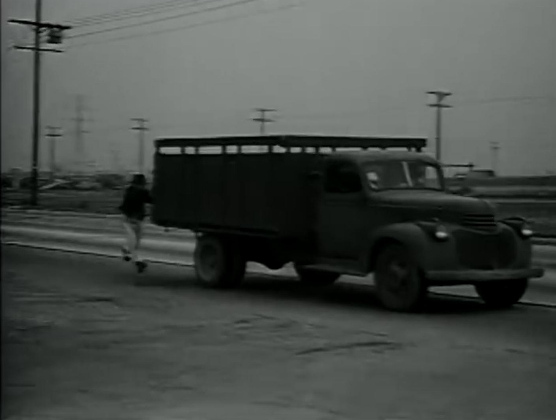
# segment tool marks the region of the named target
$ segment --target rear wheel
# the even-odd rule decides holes
[[[241,253],[240,248],[234,247],[231,243],[215,236],[208,235],[198,238],[194,254],[195,269],[198,282],[209,287],[234,287],[240,284],[245,274],[246,262]]]
[[[378,256],[374,275],[377,294],[382,305],[388,309],[396,311],[407,312],[419,309],[426,297],[427,291],[426,283],[408,250],[402,245],[395,244],[387,246],[385,250]]]
[[[322,271],[303,268],[303,267],[296,264],[295,267],[296,272],[301,282],[308,285],[315,286],[325,286],[330,285],[336,282],[339,278],[340,274],[329,272]]]
[[[518,280],[512,280],[500,281],[477,284],[474,286],[477,292],[486,305],[493,308],[508,308],[519,302],[527,290],[528,284],[528,279],[520,279]]]

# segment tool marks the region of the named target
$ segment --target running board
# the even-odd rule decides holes
[[[331,272],[346,275],[358,276],[363,277],[368,274],[358,269],[351,265],[350,266],[330,264],[322,264],[303,265],[303,268],[309,270],[322,271],[327,272]]]

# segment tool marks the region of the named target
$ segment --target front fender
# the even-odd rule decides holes
[[[407,248],[418,266],[422,269],[427,270],[433,268],[437,269],[446,268],[444,269],[452,268],[456,263],[456,252],[454,239],[451,235],[446,239],[441,241],[434,238],[415,223],[410,222],[389,225],[374,231],[369,239],[367,247],[363,257],[363,265],[367,273],[374,271],[376,260],[380,253],[389,242],[399,243]]]

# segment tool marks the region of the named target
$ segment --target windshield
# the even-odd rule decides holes
[[[371,189],[377,190],[392,189],[422,189],[443,190],[440,170],[437,166],[421,161],[410,161],[396,160],[370,163],[365,166],[366,177]]]

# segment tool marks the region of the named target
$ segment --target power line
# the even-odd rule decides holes
[[[519,102],[538,101],[542,101],[546,100],[548,101],[552,101],[556,100],[556,96],[548,95],[541,95],[537,96],[525,96],[507,97],[493,98],[480,100],[470,101],[464,101],[460,103],[457,103],[458,107],[469,106],[473,106],[486,105],[496,103],[514,103]]]
[[[200,27],[226,22],[238,20],[254,16],[269,14],[294,8],[299,6],[291,4],[269,10],[265,10],[256,12],[245,13],[237,16],[221,18],[203,22],[190,24],[183,26],[146,32],[112,38],[98,41],[81,43],[75,44],[71,46],[72,48],[103,44],[151,36],[155,36],[175,32],[183,31]]]
[[[155,4],[146,4],[139,6],[129,8],[121,9],[111,12],[74,19],[70,21],[75,27],[82,27],[108,23],[113,21],[117,21],[130,18],[142,16],[149,13],[163,13],[168,11],[168,9],[179,8],[185,6],[191,6],[199,4],[199,0],[172,0],[157,3]]]
[[[413,113],[421,112],[414,105],[405,105],[395,106],[382,106],[378,108],[369,108],[363,112],[334,112],[312,113],[283,113],[274,114],[280,118],[284,118],[288,121],[302,121],[319,120],[324,119],[329,120],[338,119],[343,120],[361,117],[370,115],[368,113],[375,114],[394,113],[400,111],[409,111]],[[508,102],[519,99],[545,99],[550,100],[551,96],[540,97],[519,97],[499,98],[487,99],[475,102],[455,102],[458,108],[462,107],[462,104],[471,105],[479,103],[490,103],[506,101]],[[102,126],[94,129],[97,132],[112,132],[127,131],[129,127],[121,125],[112,125],[108,126]],[[161,128],[181,128],[190,126],[182,122],[178,124],[170,123],[159,123],[154,126]],[[230,115],[228,118],[233,119]]]
[[[250,3],[256,2],[261,0],[239,0],[234,2],[216,6],[179,14],[151,20],[144,22],[138,22],[105,29],[78,34],[68,38],[74,39],[77,38],[111,32],[119,30],[142,26],[181,18],[190,16],[224,9]],[[214,2],[219,2],[222,0],[207,0],[203,3]]]
[[[83,28],[92,26],[105,25],[115,22],[150,17],[157,14],[167,14],[176,10],[193,8],[212,3],[224,2],[226,0],[206,0],[201,3],[200,0],[189,0],[185,1],[181,0],[179,2],[173,1],[174,4],[159,6],[153,6],[149,9],[142,10],[131,13],[113,16],[102,19],[86,21],[75,26],[79,28]]]

